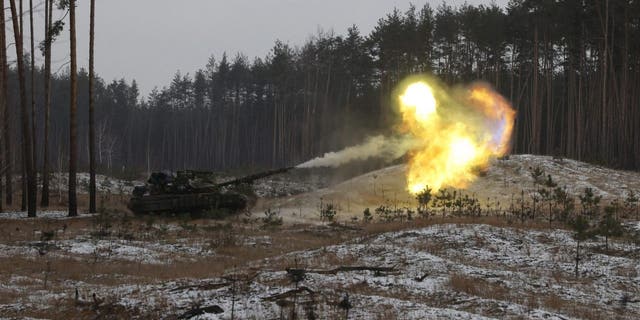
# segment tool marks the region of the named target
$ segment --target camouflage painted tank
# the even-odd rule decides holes
[[[137,214],[174,212],[200,212],[215,209],[236,212],[247,207],[250,201],[249,195],[234,190],[236,185],[249,184],[258,179],[285,172],[292,168],[283,168],[264,172],[221,183],[214,183],[214,175],[210,172],[189,170],[185,171],[179,171],[175,174],[164,172],[153,172],[149,178],[146,185],[135,187],[131,198],[127,207],[133,212]]]

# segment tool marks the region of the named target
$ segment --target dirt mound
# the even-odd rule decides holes
[[[602,196],[605,201],[615,198],[623,198],[631,191],[638,193],[640,189],[640,173],[610,169],[569,159],[555,159],[549,156],[523,155],[513,155],[506,159],[493,161],[487,171],[466,189],[461,192],[479,199],[483,207],[489,205],[496,208],[508,208],[512,202],[521,197],[523,190],[528,201],[530,194],[536,190],[531,170],[537,167],[544,171],[544,178],[550,175],[554,182],[575,197],[584,192],[584,188],[592,188],[595,194]],[[261,199],[253,210],[256,214],[268,209],[279,211],[286,221],[318,221],[320,217],[320,207],[329,203],[336,205],[338,219],[349,219],[354,216],[361,217],[365,208],[374,209],[382,205],[400,208],[405,207],[415,208],[417,203],[414,197],[406,191],[406,165],[396,165],[362,175],[329,187],[294,196],[271,199]]]

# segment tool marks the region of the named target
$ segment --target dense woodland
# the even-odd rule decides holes
[[[391,105],[393,88],[406,76],[417,73],[433,74],[450,85],[479,80],[489,82],[511,101],[518,112],[513,147],[515,153],[554,154],[629,169],[640,169],[640,30],[640,0],[513,0],[504,8],[493,5],[451,7],[445,4],[392,12],[380,19],[371,34],[362,34],[355,25],[342,34],[322,31],[303,44],[276,42],[267,57],[251,59],[242,54],[212,57],[203,68],[192,73],[177,72],[168,86],[152,90],[148,97],[141,97],[135,82],[95,80],[95,121],[96,161],[100,170],[137,171],[188,168],[223,170],[243,168],[254,169],[292,165],[326,152],[359,142],[368,135],[392,130],[395,114]],[[40,169],[46,160],[56,170],[66,170],[69,162],[69,137],[70,71],[53,73],[48,145],[50,152],[46,159],[42,156],[45,118],[45,67],[34,66],[36,160]],[[89,167],[89,73],[81,69],[78,75],[78,163],[81,170]],[[19,141],[22,132],[18,122],[20,99],[16,64],[10,64],[8,97],[10,141]],[[12,170],[20,172],[20,143],[12,143],[9,155]]]

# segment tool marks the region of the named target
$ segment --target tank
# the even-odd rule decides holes
[[[250,184],[259,179],[289,171],[293,167],[289,167],[259,173],[220,183],[215,183],[213,172],[191,170],[179,171],[174,174],[169,172],[153,172],[144,186],[135,187],[128,205],[129,209],[136,214],[162,213],[173,212],[200,212],[214,209],[225,210],[231,213],[244,209],[250,204],[251,195],[236,190],[236,186],[243,184]]]

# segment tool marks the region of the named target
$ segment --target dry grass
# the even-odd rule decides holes
[[[152,265],[134,261],[115,260],[102,257],[96,259],[91,255],[54,255],[48,254],[41,256],[34,252],[34,256],[16,256],[8,258],[0,258],[0,274],[7,276],[12,275],[40,279],[50,260],[49,284],[53,286],[66,280],[84,281],[88,283],[112,286],[131,282],[131,278],[135,278],[137,283],[148,283],[160,280],[184,278],[203,278],[219,276],[229,269],[247,266],[253,262],[299,250],[312,249],[339,243],[352,237],[327,228],[322,232],[306,232],[298,226],[272,230],[264,230],[251,225],[221,223],[201,220],[187,221],[195,228],[189,232],[177,231],[176,233],[164,232],[154,229],[149,230],[148,222],[143,218],[132,218],[129,228],[141,241],[152,243],[158,242],[171,243],[177,239],[210,243],[217,254],[213,257],[200,257],[195,261],[182,262],[176,261],[168,264]],[[80,235],[86,236],[96,229],[95,218],[66,220],[35,219],[31,220],[5,220],[0,226],[0,243],[21,246],[26,242],[41,241],[41,233],[35,231],[52,230],[56,233],[52,244],[59,240],[72,239]],[[250,246],[242,245],[243,240],[252,237],[266,237],[271,240],[269,246]],[[331,264],[341,261],[348,265],[350,258],[327,257],[326,263]],[[163,219],[162,223],[177,223],[176,219]],[[3,281],[8,280],[0,277]]]
[[[553,293],[548,293],[550,294],[545,295],[542,300],[542,306],[546,309],[557,311],[562,311],[567,310],[569,306],[573,304],[573,303],[565,300]]]
[[[432,217],[425,219],[415,219],[409,222],[368,223],[363,225],[364,230],[370,234],[376,234],[404,230],[419,229],[435,225],[444,224],[458,224],[462,225],[471,224],[484,224],[502,228],[506,227],[525,230],[538,230],[561,229],[566,229],[565,225],[548,224],[548,222],[535,220],[526,220],[523,222],[514,222],[501,216],[465,217],[456,217],[451,216],[447,217]]]
[[[107,208],[111,211],[124,212],[129,212],[126,205],[130,197],[128,194],[117,194],[97,193],[97,206]],[[65,211],[68,209],[68,199],[66,190],[62,194],[61,198],[56,191],[51,190],[50,197],[50,205],[46,208],[40,206],[40,191],[39,189],[38,194],[37,210],[42,210]],[[77,194],[78,213],[88,213],[89,201],[89,195],[85,193]],[[13,204],[9,206],[4,205],[3,210],[6,211],[20,211],[21,197],[21,192],[19,190],[13,193]]]
[[[489,282],[486,280],[458,274],[450,275],[449,286],[456,291],[468,294],[469,295],[476,296],[487,299],[491,299],[507,301],[509,300],[509,289],[506,288],[498,284]]]
[[[568,301],[560,297],[553,293],[542,294],[515,292],[499,284],[488,282],[487,280],[456,274],[450,276],[449,286],[455,291],[478,297],[485,299],[499,300],[503,301],[514,302],[524,306],[530,310],[541,308],[547,310],[575,316],[586,319],[606,319],[607,317],[602,312],[595,310],[589,306],[573,301]]]

